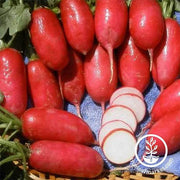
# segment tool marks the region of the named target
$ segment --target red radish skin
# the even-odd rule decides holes
[[[119,165],[122,164],[124,164],[130,161],[134,158],[135,154],[134,148],[135,150],[136,141],[135,136],[129,131],[122,129],[117,129],[113,131],[112,131],[108,134],[107,134],[102,143],[102,149],[105,156],[111,163]]]
[[[121,45],[124,40],[126,33],[128,22],[128,9],[125,0],[114,0],[113,3],[109,0],[96,0],[95,19],[95,31],[96,37],[99,42],[108,52],[111,64],[111,76],[110,83],[113,77],[113,49],[114,49]]]
[[[3,107],[12,113],[20,117],[22,113],[26,110],[27,106],[27,82],[25,65],[23,59],[23,58],[20,53],[16,50],[11,48],[6,48],[1,50],[0,51],[0,90],[4,95],[4,100],[2,104]]]
[[[180,108],[180,79],[179,79],[174,82],[168,87],[165,89],[160,94],[156,100],[152,108],[151,113],[151,122],[149,123],[152,123],[159,120],[161,117],[167,113],[177,110]]]
[[[158,0],[143,0],[143,4],[141,0],[132,0],[130,5],[129,20],[129,27],[130,33],[136,45],[141,48],[145,50],[149,50],[155,48],[160,42],[163,36],[164,30],[164,19],[163,17],[161,8],[157,1]]]
[[[80,105],[84,95],[85,91],[85,84],[84,75],[83,60],[84,60],[80,54],[71,49],[69,53],[70,55],[70,61],[67,67],[63,70],[61,74],[59,74],[59,83],[62,87],[62,89],[63,95],[65,99],[76,107],[78,116],[81,117],[80,109]]]
[[[117,91],[114,91],[110,99],[110,104],[112,104],[112,103],[119,95],[124,94],[131,93],[129,94],[134,94],[138,96],[143,100],[144,100],[144,97],[142,93],[137,89],[133,87],[132,87],[125,86],[121,87],[117,89],[115,90]]]
[[[84,66],[85,83],[88,93],[94,101],[101,104],[103,110],[104,112],[104,106],[105,102],[109,101],[110,98],[112,94],[116,89],[117,85],[117,72],[115,59],[113,62],[113,77],[111,83],[109,80],[111,76],[111,71],[109,67],[110,65],[109,57],[107,53],[99,43],[98,45],[93,46],[93,48],[88,54],[85,59]]]
[[[66,37],[68,41],[72,48],[85,55],[86,55],[88,51],[92,48],[94,40],[94,22],[93,15],[88,5],[85,0],[62,0],[60,3],[61,16],[64,29]]]
[[[32,60],[34,61],[30,61],[27,66],[28,75],[28,79],[31,97],[34,105],[36,107],[41,107],[45,108],[45,107],[62,109],[63,107],[63,100],[60,92],[60,88],[58,82],[53,73],[53,72],[44,65],[41,60]]]
[[[102,158],[98,152],[91,148],[83,145],[72,143],[63,142],[57,141],[37,141],[30,146],[31,153],[30,155],[29,162],[30,166],[42,172],[45,172],[53,174],[69,176],[73,177],[88,178],[94,178],[98,176],[102,173],[104,164]]]
[[[63,110],[48,108],[30,108],[23,114],[21,118],[22,122],[22,127],[23,135],[28,139],[36,141],[39,140],[54,140],[63,141],[88,145],[94,144],[96,143],[92,132],[90,128],[82,119],[75,115]]]
[[[180,111],[179,109],[176,111],[172,111],[164,115],[156,122],[153,125],[150,129],[148,133],[149,134],[154,134],[159,136],[166,142],[168,149],[168,154],[171,154],[177,152],[179,149],[180,151],[180,140],[179,142],[180,136],[180,130],[179,132],[180,124]],[[157,138],[153,138],[156,139],[156,144],[157,146],[158,144],[157,155],[164,155],[165,153],[165,149],[164,144]]]
[[[120,51],[118,61],[118,73],[119,79],[122,85],[124,86],[133,87],[137,89],[142,92],[144,92],[148,86],[150,82],[150,62],[148,52],[141,49],[136,46],[131,36],[128,36],[123,46]]]
[[[32,18],[30,26],[30,30],[31,38],[33,44],[38,55],[45,65],[54,70],[60,71],[69,63],[67,46],[63,31],[59,21],[55,14],[49,9],[45,8],[38,8],[32,12]]]
[[[154,80],[160,87],[161,91],[168,86],[173,83],[178,76],[179,75],[180,63],[180,43],[179,45],[180,39],[180,26],[176,20],[169,18],[165,20],[166,27],[166,31],[164,34],[163,40],[161,42],[154,51],[153,53],[154,55],[153,59],[152,74]]]

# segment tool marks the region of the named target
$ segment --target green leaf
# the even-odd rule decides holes
[[[6,4],[2,4],[5,5],[1,8],[0,9],[0,39],[2,39],[4,37],[8,30],[9,30],[9,35],[11,36],[25,29],[28,25],[31,19],[30,9],[23,4],[14,5],[8,3]]]
[[[176,11],[180,12],[180,2],[177,0],[175,0],[175,11]]]

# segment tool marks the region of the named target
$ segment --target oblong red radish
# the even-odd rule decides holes
[[[130,161],[134,158],[135,154],[136,139],[132,133],[126,130],[121,129],[117,129],[117,130],[110,132],[104,139],[102,145],[102,149],[105,156],[111,163],[118,164],[122,164],[126,163]]]
[[[68,41],[72,48],[85,55],[92,48],[94,40],[94,22],[93,15],[88,5],[85,0],[62,0],[60,3],[61,16],[64,29],[66,37]]]
[[[161,40],[164,32],[164,19],[163,17],[161,8],[157,0],[143,0],[143,4],[141,0],[132,0],[130,5],[129,18],[129,27],[130,33],[136,45],[141,48],[146,50],[155,48]]]
[[[118,57],[118,76],[122,86],[127,86],[134,87],[138,89],[142,92],[144,92],[148,86],[150,82],[150,59],[148,53],[148,51],[140,49],[140,48],[136,46],[131,36],[129,35],[128,35],[122,47],[120,47],[120,49]]]
[[[117,86],[117,71],[115,59],[114,58],[113,65],[113,76],[112,81],[110,81],[111,77],[111,72],[109,66],[110,66],[109,57],[105,49],[99,44],[98,45],[94,45],[93,49],[89,52],[85,59],[84,65],[84,69],[85,83],[87,91],[91,98],[96,102],[101,104],[103,110],[105,102],[109,101],[110,98],[112,94],[115,90]]]
[[[144,96],[143,95],[138,89],[133,87],[124,86],[119,88],[115,91],[114,91],[112,95],[111,94],[110,103],[111,105],[112,103],[119,95],[124,94],[131,93],[129,94],[134,94],[138,96],[144,100]]]
[[[162,90],[167,87],[175,81],[179,74],[180,64],[180,26],[176,20],[169,18],[165,20],[166,27],[166,31],[160,44],[154,49],[153,54],[152,76],[154,80]]]
[[[32,144],[31,144],[30,148],[31,154],[30,152],[29,163],[30,165],[37,170],[48,173],[67,176],[74,177],[80,177],[84,179],[85,178],[89,179],[90,178],[94,178],[100,175],[103,171],[104,162],[101,156],[97,151],[90,147],[83,145],[75,143],[70,143],[58,141],[54,141],[40,140],[42,141],[37,141]]]
[[[128,124],[123,121],[119,120],[114,120],[110,121],[104,124],[100,129],[98,136],[98,140],[100,147],[102,144],[103,140],[106,136],[108,134],[112,131],[116,130],[117,129],[124,129],[130,131],[132,133],[134,133],[132,129]]]
[[[63,95],[65,99],[76,107],[78,116],[81,117],[80,109],[80,105],[84,95],[85,91],[84,68],[83,70],[83,59],[81,55],[72,49],[69,50],[70,61],[68,65],[62,70],[62,73],[59,73],[59,83],[62,87],[62,89]]]
[[[114,0],[113,3],[109,0],[96,0],[95,19],[95,31],[96,37],[98,41],[107,51],[108,52],[110,61],[111,77],[110,81],[112,80],[113,74],[113,49],[117,48],[123,41],[125,39],[126,31],[128,23],[128,9],[125,0]]]
[[[63,31],[63,30],[59,21],[55,14],[50,9],[41,7],[36,9],[32,12],[32,16],[30,26],[31,39],[34,47],[38,55],[45,65],[54,70],[60,71],[67,65],[69,61],[68,54],[67,45]]]
[[[137,119],[138,123],[142,121],[145,115],[146,111],[146,107],[145,103],[139,96],[132,94],[124,94],[120,95],[113,101],[111,105],[123,105],[129,107],[134,113]]]
[[[103,125],[108,122],[114,120],[120,120],[126,123],[131,127],[133,131],[135,131],[137,126],[137,120],[135,115],[133,111],[127,107],[122,105],[116,105],[112,106],[109,106],[111,107],[107,108],[102,117],[102,125]]]
[[[156,100],[152,108],[151,115],[151,121],[152,123],[156,121],[161,118],[164,114],[180,109],[180,79],[179,79],[174,82],[168,87],[162,91]]]

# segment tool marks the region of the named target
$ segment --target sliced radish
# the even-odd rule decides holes
[[[142,98],[143,100],[144,98],[144,97],[142,93],[137,89],[133,87],[128,87],[124,86],[126,87],[121,87],[116,90],[111,96],[110,100],[110,104],[120,95],[130,93],[130,94],[134,94]]]
[[[107,134],[108,134],[112,131],[116,130],[117,129],[124,129],[130,131],[132,133],[134,133],[130,126],[126,123],[120,120],[112,120],[114,121],[110,121],[104,124],[100,129],[98,138],[99,144],[101,147],[104,138],[105,138]]]
[[[145,115],[146,111],[146,107],[145,103],[139,96],[132,94],[123,94],[121,95],[120,95],[113,101],[111,105],[123,105],[128,107],[135,113],[138,123],[142,121]]]
[[[132,133],[126,130],[120,129],[116,129],[118,130],[111,131],[104,139],[102,145],[102,149],[105,156],[111,163],[117,164],[119,164],[117,165],[126,163],[130,161],[134,158],[135,154],[136,139]]]
[[[106,109],[102,117],[102,125],[110,121],[115,120],[120,120],[126,123],[131,127],[134,132],[135,132],[137,125],[137,119],[133,111],[129,108],[125,106],[121,105],[113,105]]]

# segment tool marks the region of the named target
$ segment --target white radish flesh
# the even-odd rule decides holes
[[[134,94],[138,96],[143,99],[144,99],[144,97],[142,93],[137,89],[133,87],[128,87],[124,86],[126,87],[121,87],[119,88],[115,91],[114,92],[111,96],[110,100],[110,104],[112,104],[113,101],[120,95],[130,93],[130,94]]]
[[[123,105],[129,107],[134,113],[137,119],[138,123],[142,121],[145,115],[146,111],[146,107],[145,103],[139,96],[132,94],[124,94],[120,95],[113,101],[111,105]]]
[[[116,105],[112,106],[109,106],[111,107],[107,108],[102,117],[102,125],[110,121],[115,120],[120,120],[126,123],[131,127],[134,132],[135,132],[137,125],[137,120],[135,115],[133,111],[129,108],[125,106],[121,105]]]
[[[99,144],[101,147],[104,138],[105,138],[107,134],[108,134],[112,131],[116,130],[117,129],[124,129],[130,131],[132,133],[134,133],[130,126],[126,123],[120,120],[114,120],[109,122],[108,122],[103,125],[100,129],[98,138]]]
[[[110,133],[105,137],[102,145],[102,149],[105,156],[111,163],[118,164],[118,165],[126,163],[130,161],[134,158],[135,154],[136,139],[132,133],[126,130],[120,129],[119,129]]]

